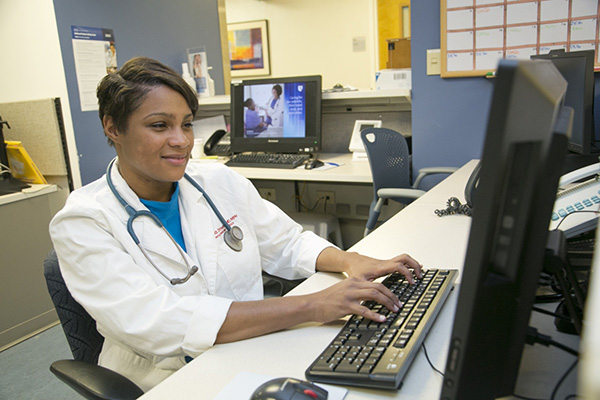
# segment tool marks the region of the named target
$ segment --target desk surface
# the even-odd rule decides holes
[[[252,372],[275,377],[288,376],[304,379],[304,371],[336,335],[343,324],[343,320],[328,324],[309,323],[290,329],[256,338],[223,345],[216,345],[143,396],[144,400],[171,398],[176,393],[177,399],[213,399],[239,372]],[[440,218],[433,213],[435,209],[444,207],[448,197],[455,196],[463,200],[462,189],[475,163],[471,162],[462,168],[355,245],[351,250],[379,258],[388,258],[403,253],[409,253],[423,263],[424,267],[462,268],[470,225],[470,218],[457,215]],[[350,388],[346,400],[399,398],[406,399],[427,399],[438,398],[443,379],[433,371],[421,352],[417,356],[400,391],[383,391],[355,388]],[[455,290],[449,298],[425,341],[432,362],[439,368],[444,368],[457,297]],[[342,279],[339,274],[317,273],[293,290],[290,295],[309,293],[323,289]]]
[[[26,188],[19,192],[8,194],[0,196],[0,205],[14,202],[22,200],[29,198],[43,195],[51,193],[56,192],[58,189],[57,185],[51,184],[32,184],[30,188]]]
[[[239,167],[232,167],[232,169],[249,179],[281,180],[294,181],[344,182],[345,183],[363,183],[372,184],[372,177],[369,164],[367,159],[361,160],[352,160],[352,153],[342,153],[338,154],[330,153],[323,153],[318,158],[323,161],[338,164],[340,166],[323,169],[306,170],[303,166],[293,169],[263,168]],[[206,162],[200,161],[192,160],[192,162]],[[219,160],[221,163],[225,160]]]

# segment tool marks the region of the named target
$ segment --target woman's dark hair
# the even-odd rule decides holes
[[[97,93],[100,120],[103,121],[104,116],[111,116],[116,127],[120,131],[126,131],[129,116],[143,103],[148,92],[157,86],[164,85],[183,95],[194,117],[198,109],[199,105],[196,93],[179,74],[169,67],[155,60],[144,57],[136,57],[128,61],[115,73],[107,75],[102,79],[97,88]],[[109,145],[113,145],[112,140],[108,139]]]
[[[278,96],[281,96],[282,92],[282,87],[278,84],[277,84],[273,86],[273,89],[277,92]]]

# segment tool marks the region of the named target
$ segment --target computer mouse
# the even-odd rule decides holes
[[[293,378],[276,378],[264,383],[255,390],[250,400],[326,400],[328,397],[328,392],[322,388],[310,382],[300,380]]]
[[[305,167],[305,169],[312,169],[317,168],[324,165],[325,164],[321,161],[315,158],[316,159],[310,159],[306,162]]]

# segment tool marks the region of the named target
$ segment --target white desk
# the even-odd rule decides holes
[[[289,376],[304,379],[304,371],[339,331],[344,321],[328,324],[309,323],[292,329],[243,341],[221,345],[216,345],[143,396],[143,400],[172,398],[185,399],[213,399],[238,373],[247,371],[276,377]],[[444,207],[448,197],[455,196],[463,200],[462,189],[475,163],[471,162],[430,191],[357,244],[351,249],[374,257],[387,258],[406,252],[414,256],[426,266],[462,269],[471,218],[456,215],[440,218],[433,213],[434,209]],[[413,364],[400,391],[385,391],[351,388],[347,396],[347,400],[396,398],[409,399],[430,399],[439,397],[442,378],[431,369],[421,352]],[[430,332],[425,342],[432,361],[437,367],[444,369],[457,295],[455,290],[450,296],[443,310]],[[314,292],[329,286],[342,279],[339,274],[317,273],[295,289],[290,295]]]
[[[156,400],[170,398],[197,400],[212,399],[240,372],[249,372],[276,377],[288,376],[303,379],[305,370],[336,335],[342,326],[343,320],[328,324],[309,323],[287,330],[256,338],[223,345],[216,345],[143,396],[142,400]],[[471,218],[461,215],[439,217],[434,214],[435,208],[444,208],[448,197],[457,197],[464,202],[464,186],[476,162],[471,161],[350,249],[377,258],[389,258],[402,253],[407,253],[415,257],[427,268],[452,268],[462,271],[471,222]],[[565,362],[560,351],[539,346],[526,346],[516,393],[533,397],[549,397],[553,385],[572,361],[570,355]],[[399,391],[393,391],[350,388],[346,400],[387,399],[439,399],[443,378],[431,369],[422,351],[416,357]],[[451,294],[425,340],[425,344],[432,362],[438,369],[444,370],[452,327],[461,275],[459,275],[456,288]],[[293,290],[289,295],[296,295],[314,292],[326,288],[342,279],[340,275],[328,273],[317,273]],[[544,333],[550,334],[560,342],[576,348],[576,337],[571,341],[549,327]],[[572,375],[567,390],[574,388]],[[565,398],[562,393],[556,398]],[[530,362],[529,357],[538,358]]]
[[[260,179],[271,180],[294,181],[333,182],[356,183],[363,183],[372,184],[372,177],[368,160],[353,160],[351,153],[324,153],[319,155],[319,160],[338,164],[340,166],[321,170],[322,169],[307,170],[302,166],[292,169],[268,168],[236,167],[231,168],[248,179]],[[191,162],[207,162],[193,160]]]

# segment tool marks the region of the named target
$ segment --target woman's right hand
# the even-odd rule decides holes
[[[355,314],[377,322],[384,322],[386,317],[373,311],[360,303],[364,301],[374,301],[386,307],[391,311],[396,312],[401,305],[398,299],[389,289],[379,282],[373,282],[357,279],[359,278],[350,277],[330,287],[319,292],[307,295],[311,297],[309,301],[313,308],[314,321],[323,323],[332,321],[346,316],[350,314]]]

